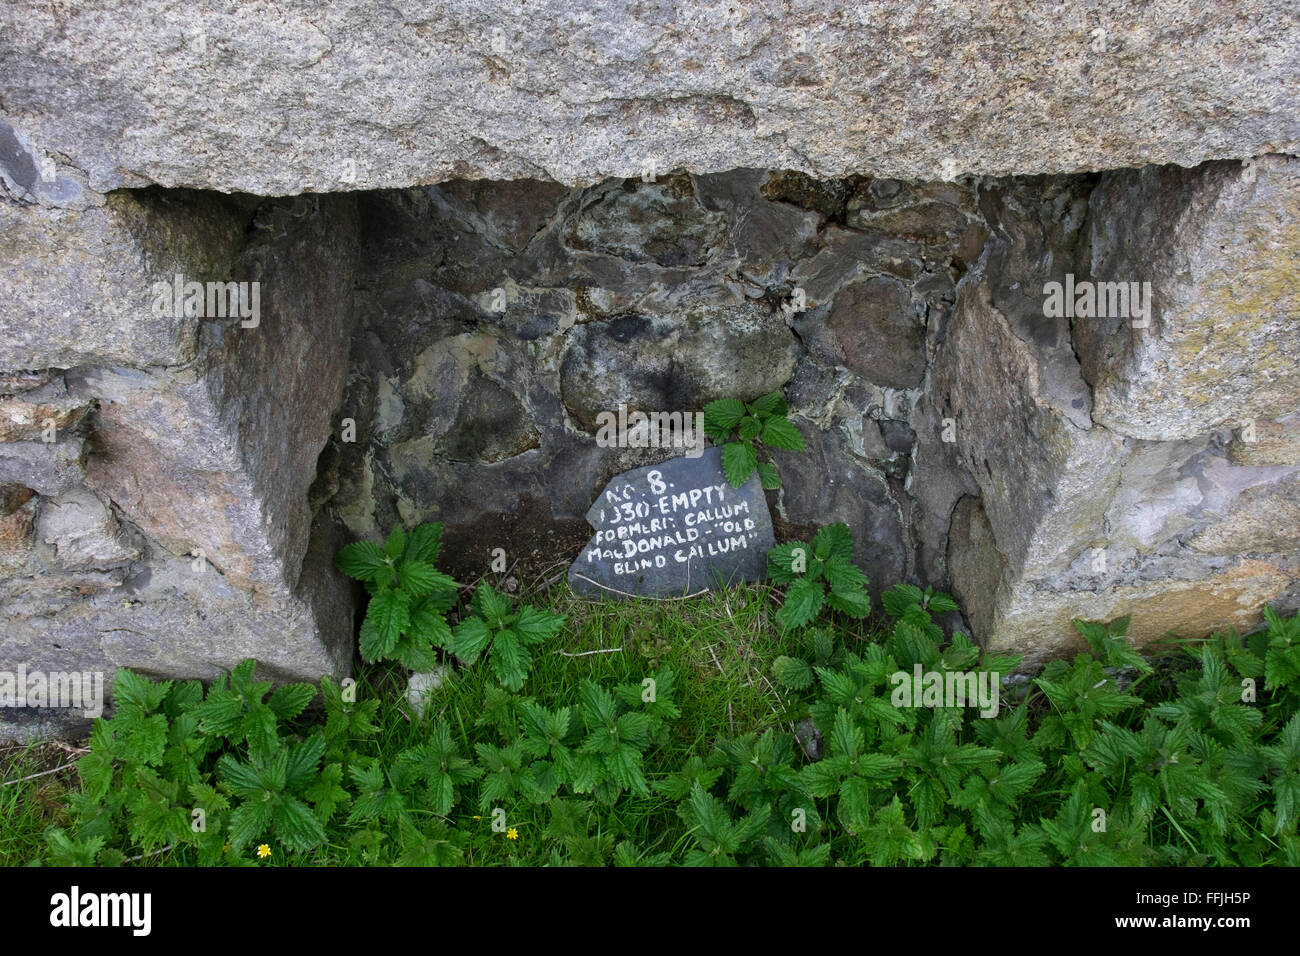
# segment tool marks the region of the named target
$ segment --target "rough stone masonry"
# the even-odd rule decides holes
[[[1264,604],[1300,605],[1300,109],[1300,33],[1293,3],[1133,4],[765,3],[613,6],[588,2],[396,4],[234,4],[181,15],[156,0],[68,5],[15,2],[0,16],[0,670],[112,670],[123,664],[157,676],[209,677],[251,654],[275,677],[312,679],[350,667],[355,595],[332,568],[332,553],[351,535],[377,535],[395,521],[442,520],[466,572],[486,569],[490,545],[520,543],[567,562],[588,535],[582,516],[608,478],[654,457],[594,442],[596,416],[624,404],[645,411],[694,411],[711,398],[784,389],[809,451],[777,457],[786,484],[770,499],[779,537],[837,519],[849,523],[874,592],[904,579],[953,589],[978,640],[1040,660],[1072,647],[1071,619],[1134,614],[1134,640],[1254,625]],[[258,282],[261,315],[154,307],[154,284],[179,276],[202,285]],[[1044,310],[1045,286],[1069,283],[1150,283],[1145,322],[1111,308]],[[0,715],[0,732],[49,732],[48,713]]]

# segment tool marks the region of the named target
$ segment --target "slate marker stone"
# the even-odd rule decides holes
[[[721,448],[711,447],[698,458],[682,457],[625,472],[611,480],[585,515],[596,532],[569,569],[568,580],[574,593],[589,598],[604,596],[666,598],[698,594],[719,586],[764,579],[767,553],[775,544],[770,514],[757,473],[737,490],[728,483],[721,466]]]

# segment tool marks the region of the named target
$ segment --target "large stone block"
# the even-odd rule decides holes
[[[309,493],[346,379],[357,235],[355,204],[348,196],[275,201],[245,214],[246,201],[147,192],[112,198],[85,211],[103,216],[84,233],[58,220],[67,210],[4,201],[2,211],[71,228],[69,241],[111,234],[112,244],[68,265],[72,278],[55,278],[32,315],[51,314],[50,335],[5,360],[52,364],[54,371],[8,373],[0,379],[0,486],[5,489],[0,550],[0,668],[103,670],[109,680],[117,667],[128,666],[160,676],[211,677],[245,657],[257,657],[271,676],[312,680],[349,670],[353,644],[353,588],[333,568],[333,554],[343,542]],[[148,326],[152,283],[171,280],[176,271],[186,279],[256,283],[258,307],[252,317],[196,315],[135,337],[134,319]],[[77,272],[110,278],[123,297],[113,314],[114,327],[96,331]],[[24,258],[0,270],[7,287],[17,284],[31,261]],[[59,325],[62,312],[79,313],[71,325]]]
[[[1104,175],[1083,215],[1079,182],[1062,189],[1043,181],[989,189],[982,202],[993,233],[983,260],[961,283],[951,326],[940,348],[931,379],[936,415],[950,418],[956,451],[979,491],[959,501],[950,524],[945,554],[954,589],[978,637],[993,648],[1023,652],[1032,663],[1078,646],[1071,618],[1104,619],[1132,613],[1131,637],[1140,644],[1173,630],[1188,638],[1256,623],[1264,603],[1291,601],[1300,571],[1297,538],[1286,519],[1294,513],[1300,464],[1296,459],[1284,379],[1270,366],[1254,377],[1209,378],[1219,393],[1199,391],[1191,362],[1159,361],[1139,375],[1116,358],[1156,350],[1170,337],[1184,344],[1221,338],[1223,361],[1240,361],[1237,345],[1257,334],[1259,315],[1224,312],[1200,324],[1194,276],[1203,258],[1239,271],[1236,281],[1225,273],[1215,283],[1252,282],[1255,257],[1227,258],[1200,240],[1234,228],[1236,205],[1222,203],[1224,167],[1213,164],[1192,172],[1143,171],[1166,189],[1162,204],[1102,201],[1115,186]],[[1087,235],[1095,264],[1099,238],[1124,233],[1136,207],[1155,263],[1169,247],[1199,250],[1182,271],[1156,274],[1166,296],[1180,287],[1189,313],[1176,320],[1167,313],[1148,342],[1124,322],[1044,315],[1045,286],[1071,272],[1087,282]],[[1290,208],[1290,190],[1279,187],[1266,192],[1273,204],[1246,216],[1257,255],[1278,266],[1276,246],[1295,248],[1290,226],[1277,216]],[[1205,411],[1216,402],[1262,416],[1249,430],[1229,431]],[[1289,348],[1288,332],[1274,348],[1257,342],[1265,367]],[[1132,238],[1112,244],[1135,263],[1143,262],[1143,248]],[[1160,422],[1152,437],[1132,437],[1137,422]],[[1276,329],[1276,313],[1266,311],[1264,329]]]
[[[246,203],[212,194],[175,195],[150,190],[92,197],[96,203],[73,209],[6,199],[0,187],[0,232],[6,236],[4,268],[0,268],[0,296],[7,305],[0,313],[0,370],[68,368],[83,364],[117,363],[134,366],[176,366],[191,361],[197,353],[200,318],[154,311],[153,282],[170,281],[176,272],[199,282],[229,279],[236,255],[241,249],[250,212]]]
[[[97,451],[86,467],[91,486],[112,500],[148,535],[176,554],[200,552],[236,586],[283,594],[296,584],[312,518],[306,500],[346,375],[346,355],[341,345],[350,339],[352,263],[355,257],[354,213],[348,199],[309,200],[277,205],[258,216],[259,239],[242,253],[239,269],[260,284],[261,313],[254,327],[246,321],[206,322],[202,328],[199,362],[178,373],[142,373],[108,367],[77,372],[77,389],[100,400],[94,435]]]
[[[310,0],[204,8],[181,18],[165,0],[105,0],[88,7],[23,1],[6,6],[1,53],[8,118],[42,147],[86,171],[95,190],[155,183],[269,195],[414,185],[454,178],[549,178],[571,184],[684,166],[697,173],[744,167],[797,169],[821,178],[860,173],[913,180],[1130,167],[1297,151],[1300,129],[1293,96],[1300,75],[1294,3],[1256,0],[1236,5],[1141,6],[1117,0],[1081,6],[1029,7],[999,0],[959,3],[900,0],[868,3],[758,0],[610,7],[596,0],[395,5],[380,15],[364,0],[321,5]]]
[[[1151,305],[1148,328],[1135,327],[1129,316],[1075,319],[1075,336],[1084,372],[1094,391],[1093,419],[1122,435],[1157,440],[1188,438],[1216,427],[1289,415],[1300,407],[1300,209],[1300,159],[1270,154],[1250,163],[1210,163],[1192,170],[1164,166],[1104,173],[1091,199],[1091,276],[1095,282],[1150,283]]]

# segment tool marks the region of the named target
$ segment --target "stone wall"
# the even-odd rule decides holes
[[[1249,165],[1220,163],[1079,176],[916,184],[862,177],[830,181],[763,171],[611,181],[586,189],[461,182],[366,197],[352,388],[342,414],[364,423],[359,443],[339,446],[338,510],[355,535],[376,537],[392,522],[445,521],[464,574],[481,573],[496,547],[563,562],[586,534],[581,515],[613,474],[664,457],[664,451],[598,447],[596,417],[620,406],[648,412],[697,409],[713,398],[784,389],[809,450],[775,455],[786,483],[768,496],[782,537],[834,520],[848,523],[875,592],[901,580],[955,589],[978,639],[1038,661],[1076,645],[1071,619],[1133,615],[1135,640],[1253,625],[1266,602],[1297,603],[1297,378],[1286,371],[1300,351],[1294,217],[1299,178],[1296,161],[1272,155]],[[1150,282],[1149,327],[1136,329],[1128,317],[1045,316],[1045,283]]]
[[[1253,626],[1263,605],[1300,606],[1300,226],[1300,49],[1294,5],[1268,0],[1235,5],[925,3],[636,5],[554,2],[373,6],[238,3],[181,17],[156,0],[6,5],[0,39],[0,671],[135,668],[158,676],[207,677],[251,654],[277,679],[343,675],[351,664],[357,594],[331,566],[341,542],[429,518],[448,524],[446,562],[464,578],[483,572],[496,546],[532,573],[562,566],[586,540],[585,508],[612,474],[664,457],[663,451],[599,447],[596,416],[619,408],[691,412],[713,398],[783,389],[809,450],[775,457],[786,483],[769,497],[780,538],[846,521],[874,591],[905,580],[953,589],[978,640],[1040,661],[1074,646],[1070,618],[1132,615],[1134,640]],[[1150,283],[1144,316],[1046,314],[1046,283]],[[257,283],[259,318],[155,308],[154,284]],[[0,712],[0,735],[41,731],[45,712]]]

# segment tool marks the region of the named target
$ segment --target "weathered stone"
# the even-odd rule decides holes
[[[0,298],[8,304],[0,316],[0,369],[69,368],[80,364],[117,363],[139,366],[175,366],[189,361],[196,355],[199,318],[157,313],[154,309],[153,282],[170,281],[176,272],[199,282],[228,279],[249,218],[246,205],[226,197],[198,194],[183,197],[146,190],[97,198],[100,204],[77,210],[22,204],[0,199],[0,229],[6,237],[5,264],[0,270]]]
[[[77,428],[90,409],[89,403],[67,396],[61,380],[55,395],[28,394],[23,396],[0,399],[0,442],[41,441],[46,434],[56,439],[60,432]]]
[[[439,7],[383,16],[358,0],[320,7],[296,0],[272,8],[230,7],[178,22],[162,0],[115,0],[82,10],[24,2],[6,12],[4,62],[7,117],[45,151],[61,154],[99,190],[152,183],[274,194],[405,186],[456,178],[549,178],[569,184],[683,166],[697,172],[746,167],[797,169],[823,179],[861,173],[910,180],[1114,168],[1297,151],[1295,10],[1282,0],[1254,0],[1229,15],[1217,6],[1136,12],[1128,3],[1034,10],[992,0],[962,6],[898,0],[866,6],[807,2],[643,6],[615,19],[595,0]]]
[[[1187,546],[1197,552],[1216,555],[1292,553],[1300,550],[1300,468],[1285,469],[1280,477],[1258,475],[1258,484],[1248,487],[1230,501],[1216,521],[1187,542]],[[1282,469],[1266,469],[1275,473]]]
[[[348,338],[350,323],[351,208],[342,200],[281,207],[259,215],[259,226],[268,241],[254,243],[244,254],[243,265],[262,285],[259,325],[245,329],[239,321],[205,323],[201,366],[188,374],[144,374],[108,369],[86,371],[77,380],[81,390],[100,399],[95,452],[86,469],[90,487],[114,501],[139,528],[175,554],[201,554],[234,584],[283,595],[297,583],[311,519],[305,499],[332,415],[341,395],[346,358],[334,343]],[[310,249],[306,256],[276,255],[293,247]],[[311,308],[309,331],[303,309]]]
[[[1181,637],[1205,636],[1233,628],[1243,634],[1261,621],[1261,608],[1277,599],[1296,578],[1296,570],[1253,559],[1240,559],[1220,568],[1208,569],[1189,580],[1181,580],[1164,572],[1152,575],[1145,583],[1120,586],[1088,594],[1084,602],[1078,590],[1025,589],[999,610],[998,649],[1025,655],[1020,668],[1032,668],[1050,659],[1083,650],[1086,646],[1072,622],[1076,619],[1107,621],[1126,615],[1132,618],[1126,637],[1139,648],[1172,634]]]
[[[1249,465],[1275,465],[1300,464],[1300,412],[1273,421],[1251,422],[1249,426],[1253,433],[1248,439],[1241,428],[1228,446],[1228,457],[1234,464]]]
[[[322,674],[338,675],[347,671],[352,652],[351,628],[331,635],[331,616],[340,615],[350,624],[350,595],[346,586],[335,583],[311,593],[301,589],[286,601],[271,600],[230,585],[209,566],[199,571],[192,562],[152,549],[121,586],[72,600],[66,591],[7,598],[0,616],[0,665],[8,669],[23,661],[30,669],[103,671],[108,684],[119,665],[145,674],[213,679],[248,656],[258,658],[262,675],[278,680],[318,680]],[[303,580],[322,581],[320,557],[333,558],[313,547],[307,560],[315,570]]]
[[[798,356],[798,344],[787,328],[781,313],[748,303],[740,306],[721,306],[711,310],[699,309],[676,320],[644,315],[627,315],[602,322],[591,322],[577,327],[568,333],[561,370],[561,386],[565,404],[578,427],[595,432],[599,413],[616,411],[620,403],[639,411],[697,411],[714,399],[735,396],[751,399],[781,387],[789,380]]]
[[[876,598],[895,583],[909,578],[910,546],[901,509],[884,474],[853,456],[842,418],[837,417],[827,431],[815,429],[796,418],[807,447],[804,452],[773,452],[773,458],[783,481],[778,497],[778,511],[794,536],[808,537],[822,525],[841,522],[849,526],[854,542],[854,561],[867,572],[869,592]]]
[[[871,181],[866,177],[856,176],[841,180],[818,180],[796,170],[784,170],[772,173],[764,179],[760,192],[764,197],[774,201],[790,203],[818,212],[827,219],[840,220],[844,218],[847,206],[856,191],[869,186]]]
[[[724,222],[721,216],[707,212],[696,199],[691,178],[678,175],[653,183],[615,182],[587,191],[577,214],[568,225],[566,238],[569,248],[608,255],[637,262],[652,261],[662,266],[699,266],[706,262],[723,236]]]
[[[1065,569],[1078,551],[1081,538],[1101,545],[1101,530],[1106,504],[1118,483],[1118,466],[1126,456],[1123,440],[1102,429],[1081,430],[1044,395],[1037,356],[1031,345],[1016,335],[1007,317],[990,303],[987,284],[964,284],[957,313],[934,373],[934,395],[945,401],[941,417],[950,418],[961,460],[981,489],[983,506],[996,533],[999,549],[1019,572],[1031,577]]]
[[[144,289],[174,270],[196,279],[214,264],[261,287],[259,315],[251,324],[234,317],[196,317],[140,333],[131,323],[150,321],[124,308],[103,330],[77,328],[91,318],[77,275],[47,290],[39,310],[80,309],[71,326],[50,325],[56,334],[11,361],[79,365],[64,375],[9,375],[2,406],[10,437],[24,437],[46,417],[55,418],[57,441],[0,442],[0,475],[15,503],[30,491],[39,492],[4,518],[6,543],[0,550],[0,667],[102,670],[110,677],[120,665],[161,676],[209,677],[247,657],[257,657],[275,679],[310,679],[346,673],[351,660],[353,592],[332,564],[341,540],[329,522],[313,518],[307,495],[342,387],[351,317],[356,228],[350,199],[277,202],[249,216],[244,202],[178,195],[109,198],[108,207],[84,209],[79,215],[121,214],[105,232],[114,248],[79,276],[107,275],[122,288]],[[214,207],[227,209],[231,235],[212,227]]]
[[[122,534],[110,509],[88,489],[82,487],[45,501],[35,529],[42,541],[53,547],[57,564],[67,570],[87,570],[127,564],[139,558],[142,552]]]
[[[829,225],[822,235],[823,248],[812,257],[797,264],[792,271],[791,280],[795,286],[804,290],[807,302],[811,306],[829,303],[842,288],[865,276],[887,274],[909,281],[917,278],[923,271],[924,246],[916,241],[884,236],[866,234]]]
[[[821,215],[778,201],[767,201],[784,195],[780,190],[772,191],[766,170],[738,170],[733,172],[695,177],[697,192],[705,209],[725,211],[728,216],[728,230],[723,247],[724,255],[735,257],[735,268],[760,291],[785,285],[794,263],[816,252],[819,243],[818,232],[823,220]]]
[[[1271,155],[1250,163],[1213,163],[1193,169],[1157,167],[1103,174],[1092,199],[1091,276],[1096,282],[1151,283],[1149,327],[1137,329],[1128,315],[1074,320],[1075,338],[1085,374],[1094,391],[1093,419],[1120,434],[1162,440],[1188,438],[1225,424],[1234,427],[1249,419],[1268,420],[1293,413],[1300,405],[1300,377],[1294,373],[1300,358],[1300,159]]]
[[[81,483],[84,477],[84,442],[81,436],[67,433],[54,442],[30,441],[0,443],[0,483],[12,482],[22,484],[43,495],[53,496]]]
[[[525,180],[503,181],[473,181],[460,180],[440,184],[436,190],[457,206],[461,218],[479,234],[490,238],[511,252],[520,252],[555,214],[560,201],[569,193],[568,188],[559,184]]]
[[[877,278],[850,285],[838,293],[824,325],[808,314],[795,324],[796,330],[815,357],[828,364],[842,365],[868,381],[881,386],[902,389],[919,385],[926,370],[924,318],[903,284],[895,279]]]
[[[956,505],[949,530],[945,557],[954,587],[977,637],[992,648],[1025,652],[1032,664],[1077,645],[1071,618],[1104,619],[1132,613],[1131,638],[1140,643],[1173,629],[1185,637],[1202,637],[1212,629],[1253,625],[1266,602],[1286,599],[1296,581],[1295,539],[1287,522],[1300,463],[1267,463],[1286,454],[1285,428],[1261,422],[1269,449],[1247,464],[1248,445],[1210,427],[1193,405],[1184,421],[1164,390],[1149,385],[1165,381],[1163,369],[1133,380],[1143,394],[1134,405],[1110,397],[1114,408],[1160,407],[1176,426],[1160,431],[1160,441],[1135,440],[1094,420],[1105,387],[1093,406],[1070,343],[1075,340],[1085,368],[1105,352],[1100,323],[1042,314],[1044,285],[1080,268],[1078,237],[1085,227],[1078,184],[1044,181],[1011,187],[993,186],[981,203],[993,229],[977,272],[963,279],[956,309],[932,371],[933,415],[952,424],[956,450],[980,491]],[[1200,196],[1200,179],[1184,177],[1181,196],[1166,198],[1163,210],[1180,210]],[[1126,213],[1094,202],[1090,213],[1113,217],[1089,233],[1105,236]],[[1147,222],[1150,236],[1179,232],[1175,221]],[[1267,247],[1286,231],[1278,228],[1256,241]],[[1268,526],[1265,515],[1282,516],[1287,529]],[[1258,404],[1260,394],[1243,384],[1239,392]],[[1277,377],[1261,378],[1265,392]]]

